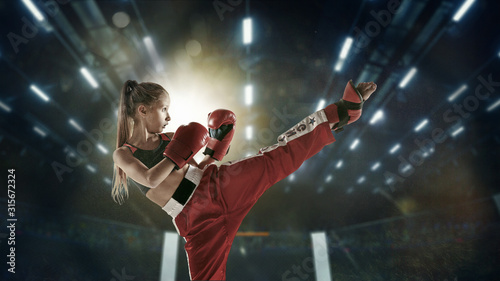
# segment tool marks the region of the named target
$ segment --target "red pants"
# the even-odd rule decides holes
[[[188,174],[198,184],[190,199],[178,214],[174,215],[174,223],[179,233],[186,241],[185,249],[187,254],[190,274],[192,280],[225,280],[226,264],[230,249],[238,229],[243,219],[259,198],[267,189],[299,168],[303,162],[317,153],[325,146],[335,141],[323,109],[307,117],[285,133],[279,136],[277,144],[261,149],[259,154],[237,161],[225,163],[219,167],[215,165],[210,165],[203,171],[193,167],[189,167]]]

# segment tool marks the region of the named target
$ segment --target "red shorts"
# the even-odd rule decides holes
[[[226,264],[231,246],[241,222],[262,194],[270,187],[298,169],[304,161],[316,154],[325,146],[335,141],[329,124],[323,109],[307,117],[292,128],[278,137],[278,143],[272,146],[261,149],[257,155],[248,157],[238,161],[231,161],[223,164],[219,167],[211,165],[202,170],[190,166],[185,178],[196,185],[194,190],[184,206],[172,199],[162,208],[171,216],[179,234],[186,239],[185,249],[187,255],[190,275],[192,280],[225,280]]]

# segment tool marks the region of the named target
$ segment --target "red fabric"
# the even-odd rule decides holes
[[[348,123],[349,124],[350,124],[356,121],[361,117],[362,111],[361,109],[357,110],[348,110],[348,114],[350,117]]]
[[[133,155],[135,152],[138,148],[130,144],[126,143],[124,143],[123,146],[125,146],[129,148],[131,151]],[[170,141],[170,139],[167,135],[166,133],[162,133],[158,135],[160,136],[162,140],[165,140]]]
[[[346,86],[344,92],[342,99],[346,101],[347,101],[355,103],[360,103],[364,100],[362,98],[355,88],[351,81],[349,81]],[[348,123],[349,124],[353,123],[359,119],[362,113],[361,109],[357,110],[348,110],[348,114],[350,117]]]
[[[348,82],[345,88],[342,99],[350,102],[357,103],[361,103],[362,99],[355,89],[352,83]],[[324,110],[330,124],[335,124],[339,122],[337,106],[336,104],[329,104]],[[349,119],[347,124],[350,124],[356,121],[361,117],[362,111],[361,109],[357,110],[349,110],[348,108],[347,112]]]
[[[129,148],[131,151],[133,155],[137,149],[137,148],[127,143],[126,143],[122,146],[125,146]]]
[[[339,122],[339,118],[336,104],[329,104],[324,110],[330,124],[335,124]]]
[[[259,198],[267,189],[299,168],[303,162],[317,153],[325,146],[335,141],[325,115],[321,111],[324,122],[313,123],[321,117],[305,119],[299,124],[281,136],[278,144],[262,149],[259,154],[239,161],[226,163],[218,167],[212,164],[206,168],[200,183],[190,200],[174,221],[179,232],[186,240],[185,248],[188,258],[189,267],[192,280],[226,280],[226,263],[231,246],[237,231],[243,219]],[[304,127],[307,122],[314,124],[309,126],[314,129],[305,132]]]
[[[363,100],[359,93],[357,91],[354,87],[356,87],[351,83],[353,82],[349,81],[346,86],[344,90],[343,96],[342,98],[343,100],[355,103],[361,103]]]

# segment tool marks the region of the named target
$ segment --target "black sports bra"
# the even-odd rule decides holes
[[[158,147],[152,150],[144,150],[137,147],[133,145],[126,143],[123,145],[129,148],[135,158],[139,159],[143,164],[149,168],[153,167],[160,162],[164,158],[163,153],[166,146],[170,143],[170,138],[164,133],[159,134],[160,138],[160,143]],[[143,185],[132,180],[138,187],[143,194],[146,194],[151,188]]]

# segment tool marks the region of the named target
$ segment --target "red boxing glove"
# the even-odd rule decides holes
[[[344,126],[353,122],[359,119],[362,112],[362,108],[364,101],[362,96],[356,88],[351,79],[347,84],[344,91],[343,97],[337,102],[328,106],[324,109],[328,120],[330,124],[335,124],[331,129],[337,132],[342,131]]]
[[[171,141],[166,147],[163,155],[168,158],[173,162],[174,162],[177,168],[181,168],[193,158],[197,152],[207,144],[209,135],[207,130],[204,126],[196,122],[192,122],[187,125],[183,125],[178,128],[173,137]]]
[[[218,109],[208,114],[208,125],[210,137],[207,146],[206,150],[204,152],[205,155],[209,155],[213,158],[219,161],[228,153],[231,141],[233,137],[234,133],[234,128],[236,121],[235,115],[232,111],[223,109]]]

